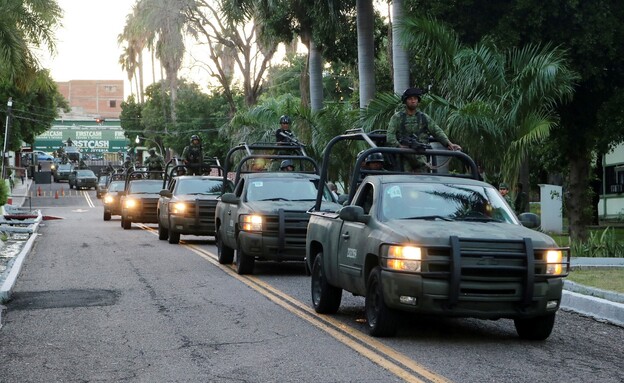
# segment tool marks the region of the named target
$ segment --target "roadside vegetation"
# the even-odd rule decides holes
[[[567,278],[573,282],[583,285],[624,294],[624,268],[594,268],[579,268],[572,270]]]

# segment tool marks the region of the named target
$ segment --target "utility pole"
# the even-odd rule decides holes
[[[10,97],[7,103],[7,112],[5,128],[4,143],[2,154],[2,172],[1,170],[2,178],[3,182],[6,178],[6,166],[7,154],[6,156],[7,150],[8,140],[10,129],[11,116],[12,110],[12,97]]]

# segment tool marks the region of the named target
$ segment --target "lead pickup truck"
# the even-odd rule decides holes
[[[372,145],[357,158],[349,195],[343,207],[336,213],[320,211],[318,202],[311,213],[306,238],[306,259],[311,270],[311,293],[314,309],[319,313],[336,313],[339,309],[343,290],[365,297],[365,311],[369,333],[374,336],[394,336],[397,330],[399,311],[448,317],[469,317],[485,319],[511,318],[520,338],[542,341],[550,335],[561,300],[563,280],[569,269],[569,249],[560,247],[546,234],[525,227],[493,186],[480,181],[475,163],[465,153],[442,150],[378,147],[362,132],[334,137],[325,150],[323,164],[328,164],[334,144],[342,140],[363,140]],[[449,158],[444,161],[450,172],[407,173],[401,170],[403,161],[417,155],[432,159]],[[367,170],[361,166],[369,155],[380,152],[386,160],[383,170]],[[322,166],[319,182],[326,182],[327,168]],[[534,215],[526,218],[527,224],[535,219]]]

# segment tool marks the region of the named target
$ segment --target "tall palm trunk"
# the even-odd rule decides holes
[[[322,67],[322,57],[318,48],[312,39],[310,40],[309,59],[310,93],[310,106],[312,111],[317,111],[323,108],[323,96]]]
[[[357,0],[357,24],[358,46],[358,66],[360,89],[360,108],[365,108],[374,96],[375,90],[374,53],[374,12],[372,0]]]
[[[394,89],[395,93],[400,94],[409,87],[409,63],[407,51],[404,49],[399,35],[400,31],[400,24],[402,20],[404,12],[403,7],[403,0],[393,0],[392,7],[393,12],[392,29],[393,33],[392,42],[392,51],[393,71]]]

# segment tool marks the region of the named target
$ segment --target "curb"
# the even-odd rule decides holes
[[[5,302],[10,298],[12,289],[21,271],[22,266],[25,259],[27,255],[30,251],[38,235],[36,232],[31,234],[29,238],[26,242],[18,255],[15,259],[7,276],[5,280],[0,288],[0,304]]]
[[[603,322],[607,322],[624,328],[624,303],[614,302],[593,296],[585,295],[572,291],[564,290],[560,307],[565,311],[570,311],[594,318],[594,319]]]

